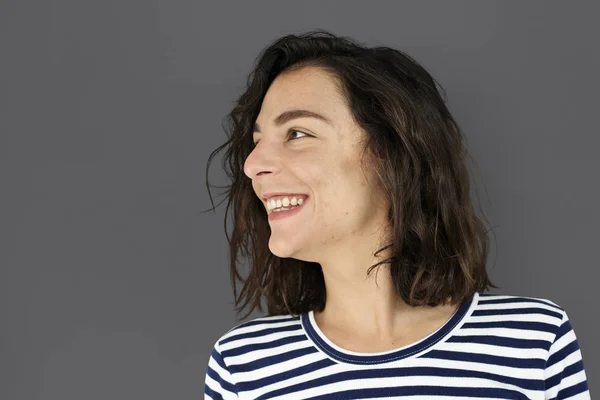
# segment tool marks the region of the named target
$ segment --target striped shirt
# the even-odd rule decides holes
[[[450,398],[495,399],[591,399],[579,345],[569,319],[563,308],[545,299],[475,293],[441,328],[419,341],[398,349],[377,353],[358,353],[341,348],[329,340],[315,323],[313,311],[296,316],[270,316],[254,319],[234,327],[217,340],[211,354],[205,379],[205,399],[446,399]]]

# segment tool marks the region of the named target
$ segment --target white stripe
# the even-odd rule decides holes
[[[470,317],[469,322],[479,323],[490,322],[505,322],[509,321],[530,322],[539,322],[548,324],[556,326],[559,320],[555,317],[550,316],[543,314],[497,314],[493,315],[479,315]]]
[[[285,354],[299,349],[313,348],[307,340],[293,343],[280,346],[257,350],[242,354],[241,355],[228,357],[228,365],[233,366],[249,363],[255,360],[259,360],[263,358]]]
[[[535,302],[531,302],[523,301],[525,302],[513,303],[506,303],[480,304],[477,308],[477,310],[513,310],[529,308],[537,308],[554,312],[559,314],[562,312],[549,304],[542,304]]]
[[[560,351],[565,347],[569,345],[575,341],[576,339],[575,335],[573,330],[571,330],[566,333],[560,338],[555,341],[550,350],[551,355]]]
[[[300,326],[299,321],[297,320],[289,320],[287,321],[275,322],[245,326],[237,328],[234,330],[228,332],[222,339],[232,339],[240,335],[248,333],[258,332],[266,329],[288,327],[286,326],[296,325]]]
[[[288,371],[325,359],[320,352],[307,355],[276,364],[276,367],[269,365],[264,368],[260,368],[252,371],[236,373],[237,382],[243,382],[256,380],[269,377],[275,373],[279,373]]]
[[[457,336],[468,336],[475,335],[496,336],[519,339],[540,340],[544,340],[550,342],[554,341],[555,334],[550,332],[540,331],[509,328],[462,328],[454,334]]]
[[[433,358],[418,358],[410,360],[410,363],[405,365],[421,367],[434,367],[465,370],[470,371],[477,371],[515,378],[521,379],[525,377],[528,379],[544,379],[543,372],[542,370],[534,368],[518,368],[514,367],[468,361],[449,360]]]
[[[284,380],[278,381],[260,388],[243,393],[250,399],[260,397],[266,393],[271,392],[290,386],[310,381],[316,379],[325,377],[345,371],[347,367],[341,364],[334,364],[325,369],[313,371]],[[277,371],[278,373],[292,370],[319,360],[312,357],[312,359],[297,363],[291,363],[282,368],[278,366]],[[260,379],[259,377],[247,376],[248,374],[245,375],[249,378]],[[273,374],[273,371],[266,371],[269,375]],[[294,391],[292,398],[297,398]],[[246,380],[244,379],[240,379],[240,383]]]
[[[224,351],[240,348],[246,346],[267,343],[282,339],[288,338],[293,335],[304,335],[303,331],[300,329],[297,331],[292,332],[288,331],[276,332],[268,334],[260,335],[260,336],[241,339],[234,341],[228,342],[220,345],[221,350]]]

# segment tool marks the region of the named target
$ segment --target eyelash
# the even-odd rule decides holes
[[[287,132],[287,136],[288,138],[291,134],[297,132],[305,135],[308,136],[306,137],[311,136],[306,133],[302,131],[295,129],[291,129]],[[260,140],[253,142],[253,145],[255,148]],[[292,140],[298,140],[296,139],[289,139]]]

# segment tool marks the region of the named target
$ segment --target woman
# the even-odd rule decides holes
[[[225,333],[214,345],[205,381],[205,399],[327,399],[416,398],[589,399],[589,393],[578,343],[565,311],[550,300],[485,294],[492,285],[485,270],[488,237],[470,202],[470,188],[462,135],[439,93],[433,78],[409,56],[388,47],[368,48],[321,30],[298,36],[288,35],[274,42],[260,55],[245,92],[230,115],[231,138],[210,156],[209,165],[216,152],[226,148],[226,166],[232,182],[227,198],[233,209],[233,233],[229,236],[232,280],[238,311],[261,309],[261,301],[266,301],[268,316],[242,323]],[[249,275],[243,279],[238,263],[240,253],[250,261]],[[235,281],[244,283],[239,294]]]

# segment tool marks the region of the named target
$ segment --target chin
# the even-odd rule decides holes
[[[269,246],[269,248],[271,252],[272,253],[276,256],[280,258],[292,258],[296,252],[295,252],[291,246],[285,244],[281,245],[273,245],[270,241]]]
[[[301,252],[298,246],[297,238],[284,238],[278,235],[271,235],[268,244],[270,251],[276,256],[280,258],[296,258]]]
[[[280,258],[291,258],[302,261],[309,262],[319,262],[308,255],[304,252],[300,251],[296,248],[292,247],[288,244],[285,244],[281,246],[278,246],[270,244],[269,246],[271,253]]]

